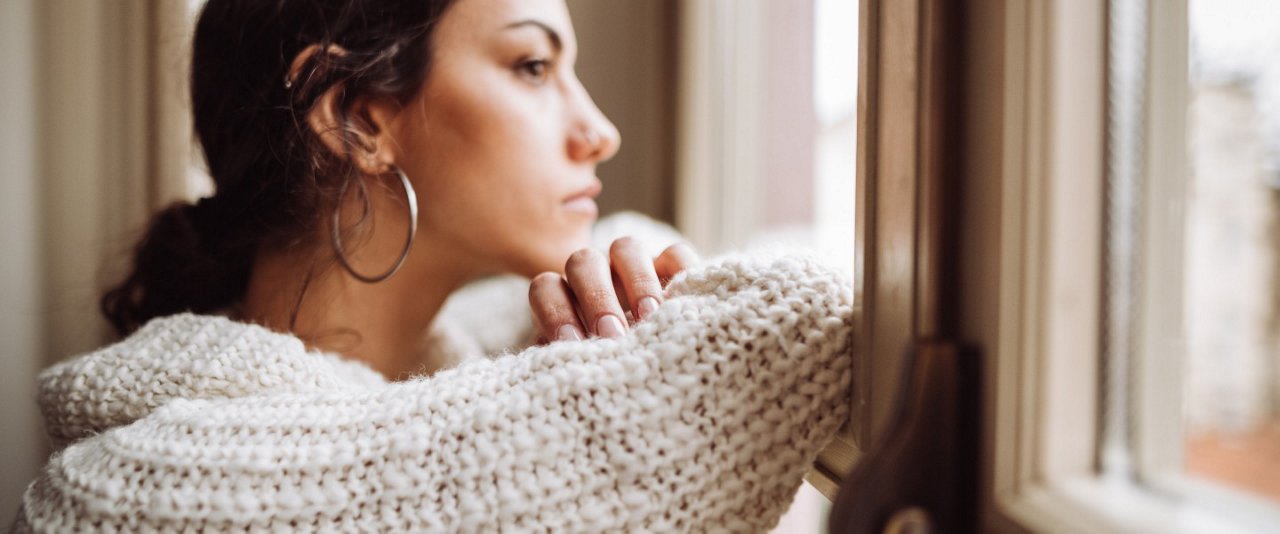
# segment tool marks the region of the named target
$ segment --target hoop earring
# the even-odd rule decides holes
[[[341,231],[340,216],[342,202],[351,180],[347,180],[342,186],[337,197],[337,206],[332,216],[331,225],[331,243],[340,264],[356,279],[365,283],[376,283],[386,280],[396,273],[404,263],[407,258],[416,235],[418,216],[418,209],[416,193],[406,174],[399,167],[393,167],[399,178],[407,198],[409,211],[409,230],[404,247],[397,261],[387,271],[375,276],[368,276],[357,272],[347,260],[341,240]]]

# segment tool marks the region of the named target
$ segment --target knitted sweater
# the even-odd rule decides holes
[[[223,318],[185,314],[154,320],[124,341],[48,369],[41,376],[40,401],[51,437],[70,445],[56,453],[26,492],[16,527],[17,531],[283,530],[362,531],[749,531],[768,531],[786,509],[806,470],[846,417],[851,367],[852,296],[847,278],[811,259],[730,258],[692,269],[672,280],[661,308],[622,338],[553,343],[491,358],[470,359],[426,378],[390,384],[364,365],[305,350],[299,339]]]

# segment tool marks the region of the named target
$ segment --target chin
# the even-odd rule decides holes
[[[531,277],[541,273],[551,271],[563,273],[565,265],[570,255],[577,251],[590,246],[590,228],[588,227],[577,235],[556,242],[548,243],[531,254],[532,272],[526,274]]]

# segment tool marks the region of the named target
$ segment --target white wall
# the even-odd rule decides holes
[[[42,284],[38,265],[40,254],[37,166],[36,93],[34,0],[0,0],[0,85],[0,162],[3,166],[0,182],[0,338],[0,529],[9,527],[20,500],[21,492],[33,477],[42,458],[42,432],[34,399],[34,375],[42,359],[38,291]]]
[[[183,182],[171,169],[185,164],[186,128],[173,135],[170,118],[178,112],[168,83],[173,74],[160,69],[167,56],[151,45],[182,31],[183,9],[159,9],[150,1],[101,2],[96,0],[0,0],[0,256],[0,420],[0,529],[8,525],[25,485],[32,479],[46,452],[43,429],[34,400],[36,372],[47,365],[101,345],[109,336],[96,302],[107,282],[115,280],[150,209],[175,194],[166,181]]]

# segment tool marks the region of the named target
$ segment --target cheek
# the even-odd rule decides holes
[[[553,132],[554,117],[543,117],[531,103],[520,107],[518,98],[489,96],[506,105],[495,105],[487,99],[446,98],[438,94],[434,108],[427,108],[421,130],[407,145],[421,148],[405,154],[406,164],[415,167],[422,178],[423,226],[503,270],[529,275],[548,270],[560,270],[570,253],[589,244],[590,221],[567,213],[560,204],[566,188],[567,155],[557,132]],[[470,96],[484,96],[483,92],[473,91]]]
[[[556,195],[549,191],[548,186],[535,180],[518,179],[513,176],[498,187],[482,209],[485,222],[476,227],[477,235],[471,236],[478,241],[493,244],[492,255],[502,258],[506,269],[530,277],[544,271],[560,271],[571,253],[589,245],[590,221],[567,216]]]

